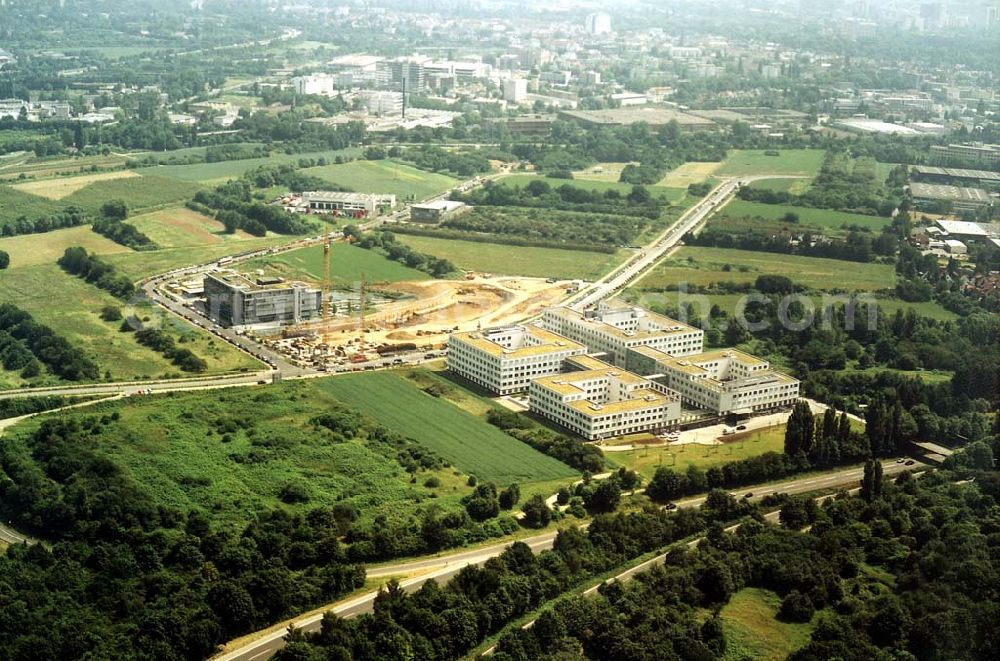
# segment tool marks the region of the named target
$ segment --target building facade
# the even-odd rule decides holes
[[[238,326],[271,323],[295,323],[319,317],[322,310],[322,292],[318,289],[310,288],[302,283],[284,283],[279,280],[251,280],[245,276],[233,273],[211,273],[204,277],[204,289],[207,311],[210,318],[225,326]]]
[[[585,353],[586,348],[580,344],[546,331],[535,325],[505,327],[483,331],[454,333],[449,336],[447,363],[450,370],[498,395],[507,395],[528,390],[532,379],[559,374],[566,359]]]
[[[388,212],[395,206],[396,200],[394,195],[384,194],[374,194],[328,191],[310,191],[301,193],[301,201],[307,210],[314,213],[331,213],[339,215],[354,217],[361,217],[375,213],[379,214]]]
[[[410,208],[410,219],[413,222],[428,223],[438,223],[449,217],[462,213],[470,209],[465,203],[451,200],[439,200],[437,201],[421,204],[413,204]]]

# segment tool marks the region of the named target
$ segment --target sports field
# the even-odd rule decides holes
[[[620,250],[612,254],[534,247],[523,247],[398,234],[398,240],[416,250],[449,260],[462,269],[495,274],[592,280],[607,272],[626,258],[626,251]]]
[[[89,225],[51,231],[44,234],[31,234],[0,238],[0,250],[6,251],[10,256],[11,262],[9,268],[13,269],[42,264],[52,264],[62,255],[66,248],[74,246],[82,246],[92,253],[102,255],[109,254],[132,253],[131,249],[114,242],[92,231]]]
[[[377,252],[341,243],[331,244],[331,278],[335,284],[343,285],[355,283],[363,277],[370,282],[393,282],[423,280],[431,278],[427,274],[386,258]],[[316,245],[250,261],[243,267],[247,270],[264,269],[287,279],[300,279],[318,283],[322,280],[323,270],[323,246]]]
[[[637,289],[663,289],[683,283],[704,286],[719,282],[754,282],[759,275],[774,274],[787,276],[797,284],[820,290],[871,291],[895,287],[896,280],[893,265],[868,263],[733,249],[702,247],[683,247],[662,262],[637,284]]]
[[[231,241],[233,251],[241,251],[240,241],[255,238],[241,230],[233,234],[227,234],[222,223],[185,207],[174,207],[132,217],[127,222],[149,237],[157,246],[168,248],[202,246]]]
[[[808,149],[783,149],[777,150],[777,155],[769,155],[765,152],[772,150],[732,150],[728,157],[715,171],[715,175],[726,176],[787,175],[805,175],[813,178],[819,171],[825,155],[824,150]]]
[[[412,438],[451,462],[462,472],[475,475],[482,480],[491,480],[504,485],[514,482],[522,483],[563,478],[573,476],[574,470],[518,441],[480,419],[447,402],[427,394],[401,375],[389,371],[344,376],[318,381],[317,386],[389,427]]]
[[[810,623],[794,623],[777,620],[781,599],[775,592],[758,588],[744,588],[733,595],[720,613],[726,640],[725,661],[741,661],[745,659],[772,661],[784,659],[810,641],[816,617]]]
[[[775,205],[734,199],[719,212],[709,223],[714,226],[753,227],[755,223],[742,221],[743,217],[760,218],[767,220],[779,221],[787,214],[796,214],[799,218],[799,223],[782,223],[781,226],[786,226],[793,231],[798,227],[812,227],[833,230],[843,230],[847,227],[855,226],[869,229],[876,233],[891,222],[890,218],[842,212],[833,210],[786,205]]]
[[[535,175],[516,174],[501,178],[498,182],[506,185],[523,187],[532,181],[540,179],[556,189],[563,184],[587,190],[603,192],[609,190],[616,190],[626,196],[632,189],[633,185],[616,181],[577,179],[569,180],[543,177]],[[654,185],[645,187],[654,197],[665,196],[672,204],[681,201],[686,194],[686,186],[682,188]]]
[[[60,200],[97,182],[116,180],[140,176],[132,170],[117,170],[115,171],[58,178],[54,179],[34,180],[11,184],[11,188],[24,192],[55,200]]]
[[[333,184],[349,188],[357,192],[395,194],[399,201],[420,200],[451,189],[458,183],[457,179],[441,174],[428,172],[391,160],[368,161],[364,160],[357,160],[349,163],[329,165],[305,169],[303,173],[321,178]]]

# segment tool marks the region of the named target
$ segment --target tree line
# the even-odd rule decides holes
[[[41,369],[23,352],[23,348],[27,349],[39,363],[43,364],[55,375],[69,381],[94,380],[98,378],[99,372],[96,363],[49,327],[35,321],[29,313],[10,303],[0,303],[0,333],[6,335],[7,352],[18,352],[17,366],[27,378],[38,375]],[[17,348],[12,348],[12,340],[17,342]]]
[[[111,264],[90,253],[84,248],[80,246],[65,248],[64,255],[57,260],[57,264],[67,272],[77,276],[122,300],[126,300],[135,294],[136,290],[134,285],[128,277],[121,273]]]

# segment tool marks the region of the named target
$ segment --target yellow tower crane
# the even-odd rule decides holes
[[[322,297],[321,306],[321,318],[324,323],[324,328],[332,315],[331,284],[331,240],[328,236],[323,244],[323,271],[321,287],[321,293]]]

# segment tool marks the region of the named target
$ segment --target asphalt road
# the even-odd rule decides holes
[[[466,566],[482,564],[503,552],[513,542],[504,542],[473,550],[461,551],[456,553],[406,562],[371,567],[366,574],[370,577],[402,576],[418,572],[422,574],[399,582],[405,591],[414,592],[430,579],[445,582]],[[769,494],[782,493],[793,495],[844,487],[853,488],[859,484],[863,473],[863,468],[850,469],[762,486],[753,486],[732,494],[738,498],[752,491],[751,501],[757,501]],[[268,658],[284,645],[286,626],[289,622],[306,632],[318,631],[323,617],[322,613],[287,621],[273,631],[244,646],[213,657],[213,661],[257,661]],[[370,592],[338,604],[328,611],[346,618],[372,612],[376,592]],[[552,548],[557,532],[548,532],[519,540],[529,545],[535,553]],[[884,474],[889,476],[914,468],[888,460],[884,465]],[[699,507],[705,500],[705,496],[677,501],[678,507]],[[643,569],[636,568],[626,572],[629,576]],[[657,559],[639,566],[647,567]]]

